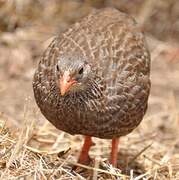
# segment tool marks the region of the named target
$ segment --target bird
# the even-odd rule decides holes
[[[93,144],[92,137],[103,139],[112,139],[110,163],[116,167],[118,155],[120,137],[129,134],[139,125],[143,118],[147,109],[151,83],[150,80],[150,53],[144,35],[135,19],[129,15],[114,8],[108,8],[99,9],[91,11],[88,15],[72,25],[65,31],[56,35],[41,57],[34,74],[33,81],[33,90],[36,102],[41,112],[49,122],[51,122],[56,128],[72,135],[84,135],[84,142],[78,162],[84,164],[89,163],[89,153],[90,149]]]

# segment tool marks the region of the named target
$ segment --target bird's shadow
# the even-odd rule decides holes
[[[130,175],[132,169],[133,173],[133,175],[136,176],[140,175],[145,173],[145,169],[143,165],[143,164],[138,162],[136,158],[135,160],[136,155],[135,154],[131,152],[132,153],[126,152],[122,152],[118,153],[118,161],[117,165],[119,169],[120,169],[122,174],[129,175]]]
[[[133,152],[131,151],[129,152],[128,150],[124,149],[122,151],[122,148],[118,154],[117,168],[121,171],[121,173],[125,175],[129,175],[131,174],[131,170],[133,171],[133,175],[136,176],[138,176],[145,173],[145,169],[143,163],[140,163],[137,158],[136,156],[137,152]],[[109,163],[109,161],[105,162],[108,163]],[[103,166],[102,168],[104,168]]]
[[[98,168],[109,172],[110,173],[112,168],[113,173],[114,172],[117,171],[124,175],[130,176],[131,175],[131,171],[132,169],[133,177],[136,177],[140,175],[145,173],[145,170],[143,164],[138,162],[136,158],[135,160],[136,155],[137,154],[133,152],[129,152],[125,150],[121,150],[118,154],[118,158],[117,167],[119,169],[113,169],[113,168],[109,162],[109,160],[101,161]],[[93,175],[93,171],[88,169],[82,168],[80,168],[76,166],[74,166],[73,171],[74,173],[78,173],[84,176],[84,177],[88,177]],[[88,166],[93,167],[95,167],[95,163],[94,159],[91,159],[88,165]],[[109,174],[108,175],[104,173],[103,175],[101,173],[101,176],[105,176],[103,177],[106,178]],[[106,160],[106,156],[104,154],[105,158]]]

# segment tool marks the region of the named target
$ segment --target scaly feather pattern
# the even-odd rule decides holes
[[[147,108],[147,104],[150,88],[150,57],[144,37],[143,33],[141,33],[134,19],[127,15],[112,8],[101,9],[94,11],[79,22],[74,24],[65,32],[55,38],[44,53],[39,63],[34,76],[33,85],[34,93],[36,101],[41,111],[47,119],[59,129],[67,132],[71,134],[80,134],[108,139],[122,136],[127,134],[137,127],[143,118]],[[89,64],[91,73],[87,80],[83,82],[85,84],[84,88],[78,91],[72,91],[61,97],[58,83],[59,75],[57,72],[57,66],[59,62],[64,71],[66,68],[70,70],[74,69],[82,62]]]

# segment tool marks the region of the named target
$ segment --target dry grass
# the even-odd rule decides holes
[[[126,0],[117,1],[113,0],[85,1],[75,1],[53,0],[49,1],[17,0],[12,0],[6,1],[0,0],[0,100],[0,175],[1,179],[99,179],[129,179],[133,180],[146,179],[179,179],[179,113],[178,109],[179,103],[179,86],[178,82],[179,76],[179,23],[178,19],[179,15],[179,6],[177,0],[156,1],[150,0],[143,1],[139,0],[128,1]],[[151,73],[152,87],[148,111],[141,125],[131,134],[121,139],[119,158],[118,164],[120,168],[116,169],[111,166],[108,161],[108,157],[110,152],[110,142],[106,140],[94,139],[96,144],[92,148],[90,152],[92,159],[91,164],[87,166],[76,163],[79,153],[79,148],[82,144],[83,137],[79,136],[71,136],[63,132],[57,130],[44,119],[38,110],[34,101],[31,86],[31,80],[35,66],[41,54],[50,41],[53,35],[62,31],[72,23],[86,14],[94,7],[100,8],[105,6],[114,6],[122,10],[131,14],[137,18],[142,27],[147,33],[147,40],[151,51],[152,63]],[[73,168],[74,166],[78,167],[74,172]]]

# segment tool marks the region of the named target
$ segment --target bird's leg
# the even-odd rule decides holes
[[[113,138],[112,141],[111,157],[110,161],[113,166],[116,167],[117,167],[117,156],[118,152],[119,138]]]
[[[89,158],[90,159],[88,154],[91,146],[93,145],[92,138],[90,136],[86,136],[84,142],[81,153],[79,157],[79,158],[78,162],[82,164],[85,164],[89,162]]]

